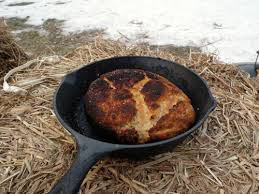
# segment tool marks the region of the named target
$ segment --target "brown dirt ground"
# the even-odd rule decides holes
[[[62,32],[62,26],[64,21],[53,19],[46,20],[41,26],[34,26],[26,24],[27,18],[17,18],[15,17],[7,19],[7,23],[13,32],[19,45],[21,45],[28,53],[34,57],[54,54],[63,55],[70,52],[76,48],[83,45],[87,45],[89,42],[93,41],[96,36],[105,34],[103,30],[97,29],[82,32],[78,33],[72,33],[65,35]],[[172,45],[159,46],[172,51],[178,55],[180,55],[184,57],[188,57],[190,49],[195,51],[199,51],[199,48],[189,47],[177,47]],[[151,45],[152,49],[153,48],[159,47],[155,45]],[[140,40],[140,44],[147,44],[145,41],[141,42]]]

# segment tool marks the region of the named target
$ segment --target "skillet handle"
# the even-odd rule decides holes
[[[56,184],[49,193],[50,194],[75,194],[79,191],[80,187],[81,184],[84,179],[86,174],[90,169],[97,161],[99,159],[107,153],[112,151],[112,149],[107,146],[100,145],[100,143],[96,143],[96,141],[89,139],[90,142],[84,142],[83,144],[79,145],[79,149],[75,160],[70,168],[66,173]],[[106,147],[103,149],[101,148]]]

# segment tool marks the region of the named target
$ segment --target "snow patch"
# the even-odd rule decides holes
[[[23,17],[30,16],[27,24],[40,25],[48,19],[52,19],[65,20],[64,27],[64,33],[71,32],[78,32],[93,29],[104,29],[111,38],[118,39],[122,34],[135,41],[141,34],[150,43],[159,45],[170,44],[178,46],[197,46],[208,52],[216,52],[222,61],[229,62],[255,61],[256,52],[259,48],[259,0],[228,0],[224,1],[214,0],[180,0],[124,0],[126,1],[115,0],[33,0],[27,1],[35,3],[22,6],[8,6],[8,4],[20,3],[25,1],[19,0],[6,0],[0,3],[0,16],[9,17]]]

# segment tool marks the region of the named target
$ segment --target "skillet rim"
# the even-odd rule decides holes
[[[203,122],[207,119],[208,115],[216,108],[217,104],[217,103],[210,90],[208,85],[206,81],[195,72],[193,70],[173,61],[172,61],[158,57],[144,56],[131,55],[125,56],[118,56],[106,58],[99,60],[86,64],[79,68],[71,72],[66,74],[61,81],[56,89],[53,98],[54,96],[53,104],[54,108],[54,112],[61,125],[73,136],[75,137],[77,143],[77,145],[79,141],[79,137],[84,137],[86,141],[88,139],[94,140],[99,143],[102,144],[106,144],[113,145],[122,149],[129,149],[146,148],[150,148],[174,142],[176,142],[185,137],[187,137],[201,126]],[[205,115],[194,125],[190,128],[188,129],[184,132],[178,135],[164,140],[152,142],[151,143],[139,144],[124,144],[114,143],[103,141],[83,135],[68,125],[67,123],[62,117],[59,113],[57,106],[57,96],[60,89],[65,82],[66,78],[70,75],[73,74],[90,65],[92,65],[98,62],[102,62],[113,59],[119,59],[122,58],[145,58],[165,61],[174,65],[177,65],[182,67],[188,71],[190,71],[192,74],[200,79],[207,89],[209,95],[210,103],[209,107]]]

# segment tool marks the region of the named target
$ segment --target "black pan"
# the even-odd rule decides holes
[[[176,63],[158,58],[137,56],[120,57],[110,58],[89,64],[65,76],[65,77],[59,86],[54,97],[54,110],[57,117],[60,122],[74,137],[77,143],[78,152],[75,160],[71,167],[66,173],[58,182],[50,192],[50,194],[76,194],[86,174],[93,165],[103,156],[116,152],[124,153],[127,156],[152,154],[164,151],[169,149],[171,150],[178,144],[188,137],[192,133],[197,130],[208,116],[211,111],[216,107],[216,102],[211,93],[205,81],[198,75],[189,69]],[[117,69],[122,69],[127,68],[141,69],[153,72],[163,76],[175,84],[185,92],[190,98],[197,114],[197,118],[195,124],[185,132],[175,137],[166,140],[150,143],[138,145],[133,145],[121,144],[105,134],[100,134],[98,129],[88,119],[85,113],[84,106],[82,98],[91,82],[96,79],[102,74]]]
[[[259,63],[249,62],[244,62],[242,63],[236,63],[235,66],[236,64],[238,68],[250,74],[251,77],[255,77],[257,76],[257,72],[259,69]]]

